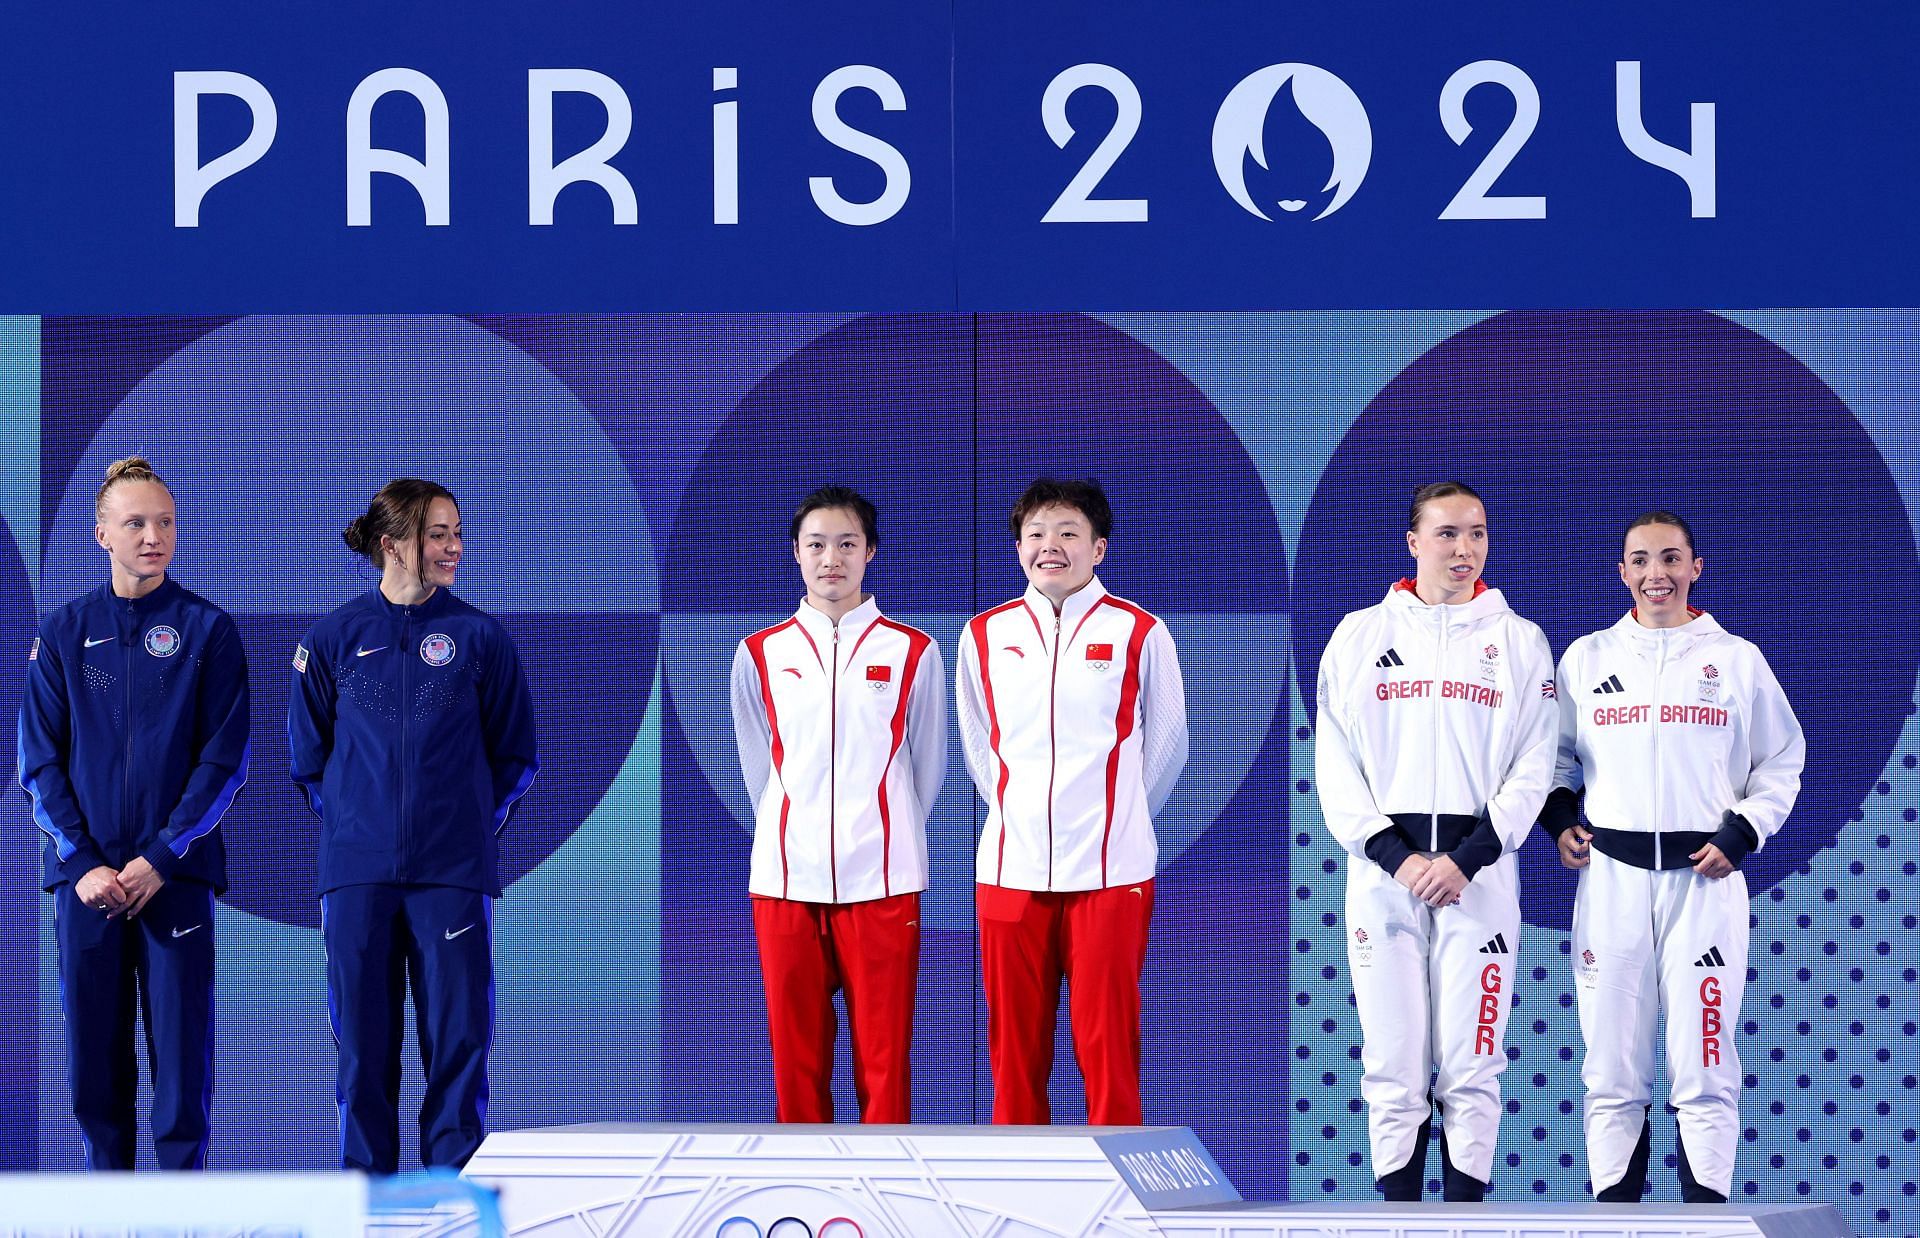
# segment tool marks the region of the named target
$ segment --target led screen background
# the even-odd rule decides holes
[[[506,837],[492,1126],[610,1119],[765,1120],[773,1113],[763,1018],[745,891],[748,818],[725,711],[727,665],[739,637],[790,612],[801,591],[784,533],[794,502],[816,483],[844,481],[879,503],[883,542],[868,583],[888,611],[952,646],[965,617],[1021,589],[1004,513],[1025,480],[1042,471],[1102,478],[1119,517],[1103,581],[1168,619],[1187,675],[1194,755],[1161,822],[1162,871],[1146,985],[1146,1116],[1193,1126],[1248,1196],[1371,1198],[1339,908],[1343,877],[1313,794],[1311,680],[1331,626],[1403,573],[1405,496],[1417,482],[1458,475],[1486,494],[1493,535],[1488,577],[1561,648],[1626,605],[1614,568],[1625,520],[1657,504],[1689,515],[1708,566],[1695,599],[1767,652],[1809,734],[1806,785],[1788,828],[1749,864],[1754,944],[1739,1046],[1748,1076],[1737,1194],[1834,1200],[1864,1234],[1914,1233],[1916,1148],[1914,874],[1920,589],[1913,516],[1920,508],[1920,314],[1896,312],[1529,312],[1253,314],[9,319],[0,324],[0,650],[0,736],[8,750],[32,619],[102,578],[89,505],[104,462],[135,449],[151,455],[181,500],[179,579],[231,610],[248,645],[257,729],[253,777],[226,822],[234,883],[221,912],[215,1168],[323,1168],[332,1163],[335,1113],[312,863],[318,830],[286,782],[282,724],[293,641],[310,619],[372,583],[336,533],[390,475],[430,475],[459,493],[470,543],[459,592],[506,620],[534,682],[546,768]],[[1494,1199],[1581,1198],[1579,1039],[1565,949],[1572,884],[1538,836],[1522,853],[1525,917]],[[0,801],[0,1168],[76,1169],[47,899],[37,891],[37,837],[17,791]],[[915,1063],[916,1118],[984,1121],[990,1102],[971,913],[971,853],[981,817],[955,747],[934,819]],[[1054,1092],[1058,1119],[1084,1119],[1065,1037]],[[1672,1198],[1672,1121],[1655,1120],[1656,1188]]]

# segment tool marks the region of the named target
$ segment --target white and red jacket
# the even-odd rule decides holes
[[[1058,609],[1038,589],[972,618],[961,637],[956,684],[959,722],[969,771],[988,808],[976,868],[981,883],[1035,891],[1084,891],[1140,881],[1154,876],[1158,847],[1151,817],[1162,808],[1189,753],[1184,692],[1175,646],[1165,624],[1151,613],[1110,594],[1095,577]]]
[[[1584,784],[1586,817],[1594,828],[1641,833],[1716,833],[1730,826],[1725,814],[1737,814],[1752,829],[1743,842],[1730,833],[1720,847],[1735,864],[1780,828],[1797,797],[1806,752],[1803,732],[1769,664],[1755,645],[1724,630],[1710,615],[1697,610],[1689,623],[1668,630],[1645,627],[1630,612],[1611,627],[1577,639],[1565,652],[1559,666],[1559,742],[1554,787],[1577,792]]]
[[[1378,861],[1391,874],[1410,851],[1449,853],[1469,875],[1524,843],[1552,783],[1556,737],[1553,670],[1549,646],[1540,628],[1512,612],[1500,591],[1480,585],[1471,601],[1457,605],[1426,605],[1406,579],[1395,584],[1380,604],[1348,614],[1334,631],[1319,665],[1315,769],[1326,827],[1352,856]]]
[[[925,821],[946,772],[946,722],[943,661],[938,647],[926,633],[883,617],[871,597],[836,623],[803,600],[793,617],[745,638],[737,649],[732,672],[732,711],[743,776],[756,809],[749,889],[753,894],[816,903],[855,903],[923,890],[929,881]]]

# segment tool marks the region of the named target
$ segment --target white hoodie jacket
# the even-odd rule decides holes
[[[1593,827],[1637,833],[1708,832],[1735,865],[1780,828],[1797,797],[1805,753],[1804,734],[1765,657],[1752,643],[1726,632],[1708,613],[1695,611],[1692,621],[1668,630],[1643,627],[1630,612],[1611,627],[1577,639],[1564,653],[1559,666],[1559,740],[1555,789],[1586,790],[1585,813]],[[1736,814],[1749,828],[1743,832],[1728,814]]]
[[[883,617],[871,597],[837,624],[803,601],[793,616],[740,642],[732,669],[732,712],[743,775],[756,809],[749,889],[754,894],[818,903],[852,903],[923,890],[929,881],[924,823],[946,772],[946,720],[943,664],[938,646],[923,632]]]
[[[1351,855],[1376,861],[1391,874],[1411,851],[1450,853],[1468,876],[1523,843],[1551,786],[1555,745],[1554,682],[1549,646],[1539,627],[1511,612],[1499,590],[1483,587],[1465,604],[1426,606],[1404,579],[1379,604],[1347,615],[1336,629],[1320,661],[1315,766],[1319,796],[1327,828]]]
[[[1162,808],[1189,753],[1184,691],[1175,645],[1163,621],[1110,593],[1096,579],[1066,599],[1058,614],[1037,589],[971,619],[960,641],[957,677],[958,717],[969,771],[988,809],[977,860],[978,882],[1033,891],[1083,891],[1139,882],[1155,875],[1158,848],[1151,817]]]

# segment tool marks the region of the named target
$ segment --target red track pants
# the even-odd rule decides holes
[[[905,1123],[911,1121],[910,1052],[919,955],[919,898],[916,892],[852,904],[820,904],[756,896],[751,901],[767,1003],[776,1092],[777,1117],[780,1122],[827,1123],[835,1120],[831,1081],[837,1025],[833,993],[845,989],[855,1086],[864,1123]]]
[[[984,884],[976,886],[996,1124],[1049,1124],[1048,1090],[1061,979],[1067,979],[1074,1051],[1086,1086],[1089,1121],[1095,1125],[1140,1125],[1140,990],[1155,886],[1149,881],[1084,892],[1032,892]]]

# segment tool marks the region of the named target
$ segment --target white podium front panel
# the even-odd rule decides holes
[[[494,1133],[467,1166],[466,1177],[499,1191],[501,1220],[513,1238],[1850,1238],[1851,1232],[1834,1208],[1823,1205],[1718,1206],[1557,1204],[1393,1205],[1376,1202],[1276,1204],[1244,1203],[1188,1128],[697,1125],[596,1124]]]
[[[1190,1130],[1177,1128],[723,1125],[691,1126],[590,1124],[491,1134],[466,1169],[466,1176],[499,1190],[502,1220],[515,1238],[659,1238],[666,1235],[732,1238],[967,1238],[992,1233],[997,1238],[1160,1238],[1149,1208],[1238,1201],[1239,1197]]]

